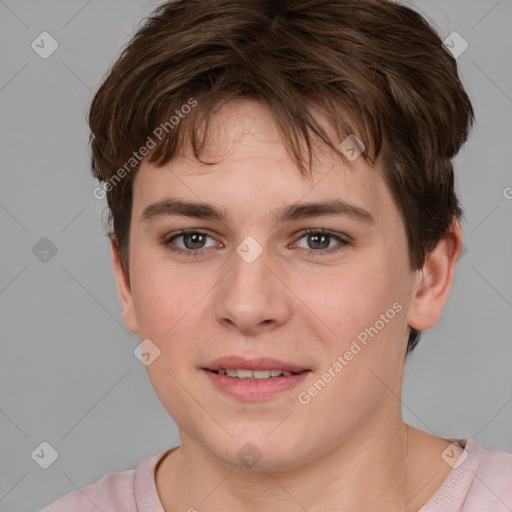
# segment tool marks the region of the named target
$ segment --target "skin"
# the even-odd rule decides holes
[[[458,222],[428,256],[421,271],[410,270],[404,224],[382,176],[379,159],[373,169],[360,156],[350,166],[325,146],[316,146],[312,179],[301,175],[283,145],[269,110],[254,101],[241,100],[226,104],[212,120],[211,133],[202,158],[216,164],[204,165],[185,153],[161,168],[144,161],[134,180],[129,252],[130,264],[129,280],[123,272],[115,246],[112,242],[113,265],[126,327],[158,346],[161,355],[146,368],[156,394],[179,428],[181,446],[168,454],[156,471],[156,488],[166,512],[198,510],[304,511],[416,511],[433,495],[451,470],[440,455],[451,442],[406,425],[402,419],[400,398],[409,326],[425,331],[437,322],[448,297],[462,246],[462,233]],[[234,354],[249,357],[270,356],[313,369],[298,387],[261,402],[245,402],[225,395],[212,386],[201,367],[216,358]],[[342,198],[372,213],[374,225],[343,216],[324,216],[276,224],[268,212],[288,204]],[[402,309],[308,404],[299,403],[297,393],[308,389],[349,347],[358,334],[375,323],[397,301]],[[141,221],[141,214],[148,205],[169,197],[207,202],[226,209],[227,222],[174,216]],[[198,257],[174,253],[161,242],[180,230],[193,228],[208,232]],[[306,228],[324,229],[352,239],[337,252],[325,252],[341,243],[332,237],[325,243],[301,232]],[[264,251],[250,265],[237,254],[236,246],[251,235]],[[262,457],[254,467],[246,467],[236,455],[247,442],[254,443]],[[174,239],[174,247],[194,252],[193,240]]]

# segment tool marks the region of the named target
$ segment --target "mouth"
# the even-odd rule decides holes
[[[250,371],[254,372],[259,371],[275,371],[295,373],[299,373],[310,368],[290,362],[268,357],[254,357],[252,358],[232,355],[216,359],[205,366],[204,369],[218,372],[219,370],[230,371]]]
[[[274,379],[282,377],[287,377],[300,374],[312,370],[306,370],[295,372],[280,369],[264,370],[236,369],[227,369],[221,368],[217,370],[212,370],[206,369],[206,370],[220,375],[224,375],[231,378],[239,380],[244,380],[257,381]]]
[[[238,400],[247,401],[258,401],[270,399],[279,394],[292,389],[305,379],[312,369],[292,363],[265,357],[251,359],[235,356],[229,356],[214,361],[202,368],[214,388]]]

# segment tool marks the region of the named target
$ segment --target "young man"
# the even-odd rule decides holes
[[[418,341],[420,332],[435,325],[448,298],[462,245],[461,210],[454,188],[452,160],[468,136],[473,118],[471,103],[458,78],[455,61],[422,17],[407,7],[381,0],[289,1],[182,0],[163,4],[137,33],[111,70],[92,102],[90,117],[93,174],[103,183],[94,194],[107,197],[110,213],[113,262],[125,324],[139,335],[148,375],[157,395],[179,428],[181,445],[143,460],[135,470],[110,474],[91,486],[69,494],[44,510],[98,510],[154,512],[241,510],[260,511],[512,511],[512,454],[489,452],[471,439],[446,440],[406,425],[402,419],[400,395],[405,357]]]

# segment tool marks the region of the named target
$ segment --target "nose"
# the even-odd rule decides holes
[[[219,285],[215,299],[215,313],[217,321],[224,327],[248,336],[271,330],[283,325],[288,321],[292,313],[293,303],[293,294],[286,284],[287,280],[284,270],[275,261],[271,261],[267,251],[263,250],[251,263],[234,251],[231,269]]]

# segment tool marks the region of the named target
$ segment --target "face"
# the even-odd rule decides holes
[[[419,275],[410,270],[404,224],[378,167],[372,168],[359,156],[350,166],[330,150],[317,147],[312,177],[302,176],[284,148],[270,113],[257,102],[241,101],[226,104],[212,121],[210,137],[202,159],[218,163],[207,166],[185,155],[160,168],[144,162],[134,180],[132,220],[130,235],[130,284],[119,284],[126,326],[157,347],[161,354],[145,369],[162,404],[179,427],[182,440],[190,439],[221,461],[242,467],[245,455],[258,457],[261,468],[293,468],[332,450],[350,437],[368,435],[399,410],[400,404],[390,389],[399,395],[414,291]],[[269,368],[290,365],[303,373],[260,381],[245,381],[211,372],[216,360],[233,355],[250,360],[219,364],[228,368],[246,368],[259,357],[277,359],[281,363],[261,362]],[[219,219],[207,209],[175,209],[173,201],[206,203],[226,216]],[[288,206],[339,201],[351,204],[327,213],[318,208],[292,208]],[[121,283],[119,265],[116,272]]]

